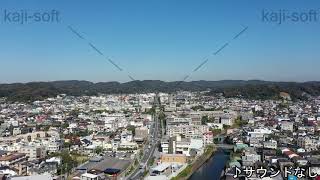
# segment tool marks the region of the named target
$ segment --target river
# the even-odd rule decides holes
[[[190,180],[219,180],[222,172],[224,169],[225,165],[229,159],[229,154],[225,152],[222,150],[218,150],[213,157],[212,157],[195,172],[189,179]]]

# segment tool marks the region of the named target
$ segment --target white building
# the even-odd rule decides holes
[[[287,121],[282,121],[281,124],[281,130],[285,131],[289,131],[293,132],[293,122]]]
[[[267,141],[263,143],[264,148],[273,149],[277,149],[277,141],[273,140],[269,140],[271,141]]]

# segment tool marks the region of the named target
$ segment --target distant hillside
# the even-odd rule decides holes
[[[302,83],[290,82],[274,82],[254,80],[247,81],[237,80],[209,81],[176,82],[167,82],[156,80],[133,81],[125,83],[113,82],[106,82],[94,83],[87,81],[79,81],[74,80],[70,81],[37,82],[24,83],[4,84],[0,84],[0,97],[6,97],[10,100],[15,101],[27,101],[40,100],[49,97],[54,97],[59,94],[63,93],[76,96],[83,95],[96,95],[100,93],[110,94],[111,93],[132,93],[155,92],[174,92],[178,90],[199,91],[206,90],[210,90],[209,94],[222,93],[227,97],[236,97],[241,96],[246,98],[257,99],[279,98],[281,92],[286,92],[294,99],[304,99],[307,95],[316,96],[320,95],[320,82],[306,82]]]

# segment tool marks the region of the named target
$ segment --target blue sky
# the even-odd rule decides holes
[[[198,80],[253,79],[280,81],[303,81],[320,80],[320,45],[320,19],[316,22],[286,22],[280,25],[273,22],[262,22],[262,9],[270,12],[284,9],[293,12],[308,12],[312,9],[320,10],[320,2],[315,0],[305,1],[285,1],[271,0],[267,1],[231,0],[218,1],[174,0],[141,0],[131,1],[127,0],[87,1],[74,0],[70,1],[59,0],[53,1],[35,1],[1,0],[0,5],[0,65],[0,83],[64,80],[87,80],[95,82],[114,81],[126,82],[131,80],[127,77],[127,72],[136,79],[142,80],[153,79],[168,81],[181,80],[203,61],[204,57],[209,55],[209,61],[189,78],[188,81]],[[60,22],[47,23],[43,22],[33,22],[25,24],[20,24],[4,21],[4,10],[12,12],[23,10],[30,12],[44,12],[54,10],[59,11]],[[87,43],[74,35],[66,26],[70,25],[126,71],[120,72],[109,62],[94,51]],[[226,42],[231,43],[216,56],[210,55],[222,46]],[[248,30],[235,40],[231,39],[247,25]]]

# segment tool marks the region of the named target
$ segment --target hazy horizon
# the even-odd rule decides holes
[[[42,83],[42,82],[46,83],[64,81],[84,81],[94,83],[109,83],[114,82],[122,84],[125,83],[134,82],[132,81],[122,81],[124,82],[116,81],[97,81],[83,80],[69,79],[71,80],[65,79],[67,80],[58,80],[40,81],[35,81],[17,82],[11,82],[7,83],[3,82],[0,81],[0,85],[3,84],[17,84],[36,83]],[[184,81],[185,82],[191,82],[204,81],[211,82],[230,81],[255,81],[270,82],[274,82],[297,83],[317,82],[320,82],[320,80],[301,81],[275,81],[256,79],[250,79],[246,80],[240,79],[223,79],[221,80],[202,80]],[[144,80],[135,80],[138,81],[160,81],[169,83],[170,82],[178,82],[183,80],[173,81],[169,81],[153,79],[146,79]]]

